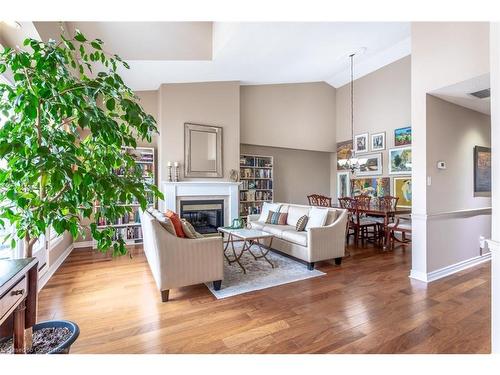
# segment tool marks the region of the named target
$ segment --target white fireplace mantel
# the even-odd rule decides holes
[[[161,210],[169,209],[176,212],[180,211],[180,202],[183,197],[187,199],[218,199],[223,198],[225,203],[225,225],[229,225],[233,219],[238,218],[239,214],[239,194],[238,189],[240,182],[224,181],[190,181],[170,182],[164,181],[161,186],[164,196],[163,207],[160,203]]]

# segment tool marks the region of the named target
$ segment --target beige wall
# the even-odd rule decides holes
[[[372,134],[386,131],[386,150],[382,151],[383,157],[383,174],[388,176],[388,149],[394,147],[394,129],[411,125],[411,58],[408,56],[354,81],[354,135],[366,133]],[[351,140],[351,123],[350,84],[337,88],[336,113],[337,142]]]
[[[330,157],[331,153],[261,146],[241,144],[241,152],[256,155],[273,156],[274,164],[274,201],[301,204],[308,204],[307,195],[314,193],[326,195],[330,195]]]
[[[433,96],[427,94],[427,126],[432,130],[432,134],[427,139],[427,164],[428,174],[432,180],[432,185],[429,190],[428,201],[428,213],[437,213],[449,211],[491,207],[491,197],[474,197],[473,186],[474,175],[473,170],[473,150],[474,146],[490,147],[491,141],[491,121],[490,116],[453,104]],[[446,161],[447,165],[446,170],[439,170],[436,166],[438,161]],[[450,187],[450,194],[442,194],[446,187]]]
[[[241,86],[241,143],[297,149],[331,152],[335,150],[336,137],[335,132],[335,88],[323,82],[314,83],[284,84]]]
[[[190,83],[180,84],[164,84],[160,86],[159,101],[159,126],[160,134],[158,144],[159,154],[158,152],[159,181],[166,181],[166,166],[168,161],[178,161],[181,165],[181,180],[200,180],[198,179],[184,179],[184,126],[185,122],[223,127],[223,176],[220,180],[228,180],[230,169],[239,169],[240,121],[240,86],[238,81],[225,82]]]
[[[138,102],[146,113],[152,115],[158,123],[158,90],[151,90],[149,91],[136,91],[135,93],[138,98]],[[152,142],[143,141],[138,139],[138,145],[146,147],[154,147],[157,152],[158,140],[158,133],[153,136]],[[159,124],[157,124],[157,125],[159,129]]]
[[[427,94],[437,89],[461,82],[485,74],[489,72],[489,24],[485,22],[431,22],[427,23],[416,22],[412,24],[411,108],[412,112],[412,152],[413,182],[412,186],[413,210],[413,222],[412,267],[411,276],[418,279],[426,279],[431,272],[443,267],[462,261],[467,254],[467,248],[479,255],[479,235],[486,232],[488,225],[483,214],[477,214],[473,211],[457,212],[464,204],[458,201],[446,205],[447,213],[438,214],[432,206],[441,199],[448,199],[445,195],[454,195],[454,191],[449,188],[458,182],[453,178],[432,180],[435,164],[433,158],[441,145],[433,143],[441,131],[438,127],[427,124]],[[469,241],[463,241],[464,232],[468,235]],[[462,168],[470,168],[469,164]],[[432,177],[430,182],[426,176]]]

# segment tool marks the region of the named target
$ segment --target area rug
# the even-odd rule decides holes
[[[270,251],[267,256],[275,266],[273,269],[265,259],[256,260],[246,251],[240,260],[246,270],[246,275],[237,263],[228,264],[224,258],[224,278],[220,291],[214,291],[212,283],[206,283],[207,286],[217,299],[221,299],[237,295],[293,282],[325,275],[323,272],[316,270],[309,271],[306,265],[292,259]]]

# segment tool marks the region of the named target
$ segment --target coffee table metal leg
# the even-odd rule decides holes
[[[255,259],[256,260],[263,258],[274,268],[275,267],[273,263],[267,258],[267,254],[269,253],[272,243],[272,237],[270,241],[269,247],[264,247],[266,251],[263,250],[263,244],[261,244],[260,239],[253,240],[251,244],[254,245],[258,246],[258,247],[260,251],[261,255],[255,255],[251,252],[250,248],[248,249]]]

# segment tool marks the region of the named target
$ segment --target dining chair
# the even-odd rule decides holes
[[[365,240],[380,241],[379,224],[373,218],[367,215],[366,211],[370,210],[371,206],[371,196],[367,195],[359,195],[354,197],[356,209],[356,213],[354,218],[357,229],[358,237],[364,245]]]
[[[370,218],[378,223],[379,225],[380,236],[385,236],[385,232],[386,228],[384,227],[385,223],[385,216],[387,216],[387,223],[394,222],[395,212],[397,208],[397,205],[399,198],[394,196],[387,195],[387,196],[378,197],[377,200],[378,208],[382,211],[386,212],[386,214],[382,215],[371,216]]]
[[[333,198],[318,194],[313,194],[307,196],[309,203],[310,206],[314,206],[331,207],[332,205],[332,199]]]
[[[411,237],[412,230],[411,221],[411,215],[400,215],[395,218],[395,221],[387,226],[388,228],[386,235],[386,243],[390,243],[392,249],[394,249],[395,242],[402,243],[404,246],[411,242],[411,239],[408,239],[407,236],[409,233]],[[396,233],[401,233],[401,239],[397,239]]]
[[[348,219],[346,227],[346,243],[349,243],[350,236],[353,236],[355,244],[357,245],[357,241],[358,229],[354,221],[354,217],[356,209],[356,204],[354,199],[350,197],[340,197],[338,199],[340,207],[344,209],[348,210]]]

